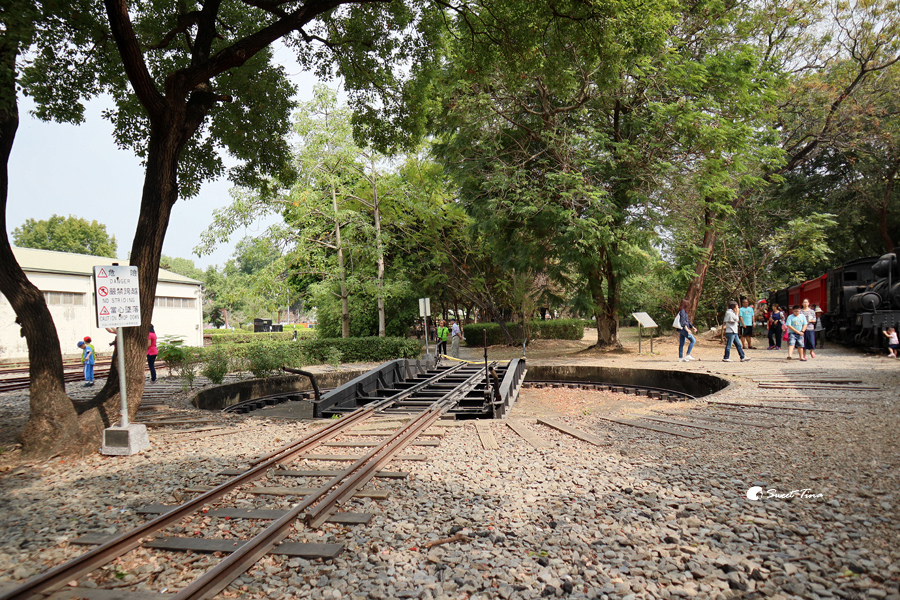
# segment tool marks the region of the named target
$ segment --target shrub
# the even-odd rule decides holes
[[[301,342],[303,350],[310,362],[316,364],[329,364],[329,354],[334,348],[341,352],[342,362],[380,362],[400,358],[417,358],[421,355],[422,347],[418,341],[397,337],[366,337],[362,338],[338,338],[307,340]]]
[[[192,388],[195,379],[200,357],[200,349],[186,346],[182,337],[176,336],[164,336],[158,347],[158,359],[165,362],[170,371],[174,371],[180,378],[184,389]]]
[[[547,321],[531,321],[527,323],[530,339],[554,339],[581,340],[584,334],[584,321],[579,319],[555,319]],[[487,331],[487,345],[499,345],[506,344],[507,340],[498,323],[477,323],[464,326],[464,335],[469,346],[480,346],[484,341],[484,336],[482,332]],[[516,344],[521,344],[524,338],[523,329],[521,323],[507,323],[506,325]]]
[[[215,384],[221,384],[230,369],[230,364],[229,355],[223,346],[216,346],[203,353],[202,360],[203,365],[200,372],[212,382]]]
[[[307,339],[317,337],[317,329],[297,329],[292,331],[276,332],[264,332],[256,333],[252,332],[232,331],[213,333],[211,335],[211,340],[212,344],[225,344],[247,342],[256,342],[262,340],[270,340],[293,341],[295,330],[297,334],[297,339]]]

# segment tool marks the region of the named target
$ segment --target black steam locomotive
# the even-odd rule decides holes
[[[891,253],[878,257],[861,258],[829,270],[821,276],[773,293],[769,299],[770,306],[774,302],[785,308],[800,303],[805,299],[822,308],[824,312],[823,323],[826,339],[876,349],[886,348],[887,339],[882,332],[888,327],[900,328],[900,266],[896,254]]]

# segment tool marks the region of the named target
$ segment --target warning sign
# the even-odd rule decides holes
[[[95,301],[97,309],[97,324],[99,328],[114,327],[133,327],[141,325],[138,276],[138,267],[128,265],[122,266],[97,266],[93,268],[94,275]]]

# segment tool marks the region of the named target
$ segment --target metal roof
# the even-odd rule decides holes
[[[91,277],[93,273],[93,266],[110,265],[116,262],[123,265],[129,265],[128,259],[121,259],[38,249],[15,247],[11,247],[18,263],[25,272],[35,272],[69,274]],[[158,281],[162,282],[201,285],[203,282],[160,268]]]

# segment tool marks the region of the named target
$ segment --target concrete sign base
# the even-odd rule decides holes
[[[133,423],[125,427],[111,427],[104,430],[104,441],[100,452],[105,455],[127,456],[136,454],[150,447],[149,437],[146,425]]]

